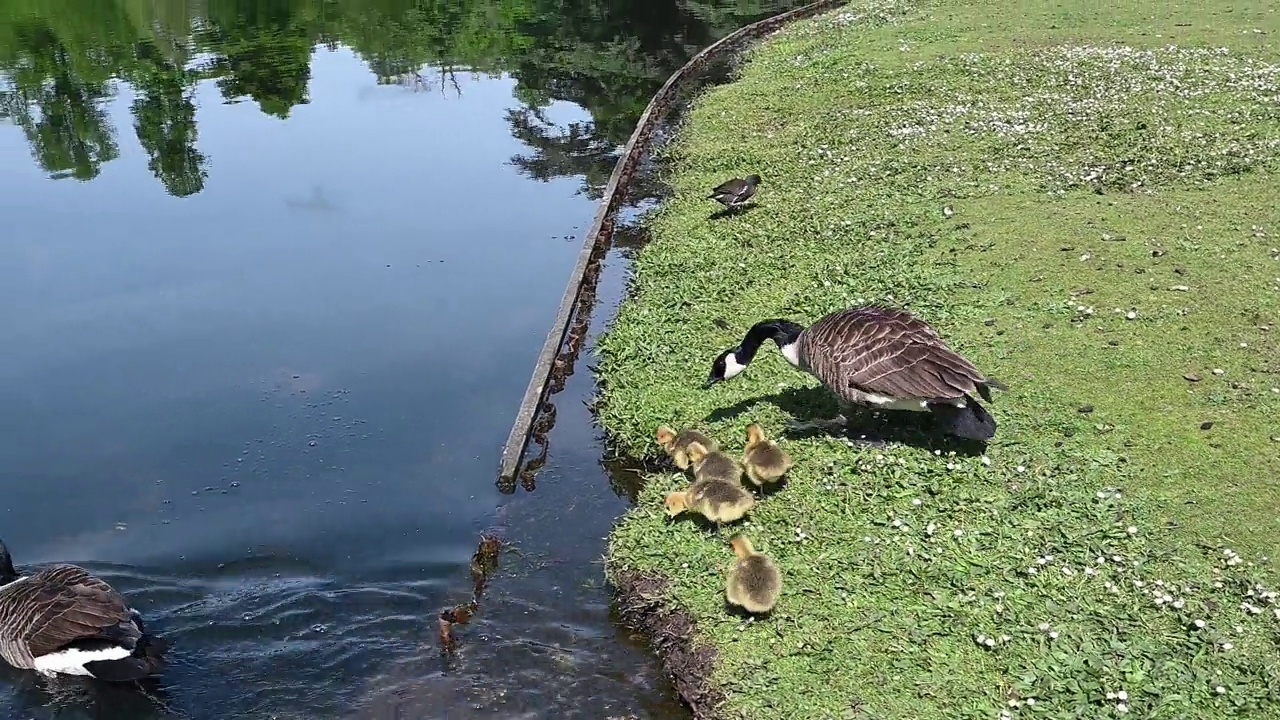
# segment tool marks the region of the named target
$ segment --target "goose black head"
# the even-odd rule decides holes
[[[6,585],[16,580],[19,576],[15,569],[9,552],[3,541],[0,541],[0,585]]]
[[[730,348],[717,356],[713,363],[709,376],[703,385],[703,389],[707,389],[719,382],[730,379],[742,372],[746,367],[747,363],[740,360],[737,355],[739,348]]]
[[[754,174],[748,176],[744,179],[745,183],[751,186],[757,186],[761,184],[761,176]]]

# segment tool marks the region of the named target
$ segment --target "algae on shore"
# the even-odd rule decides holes
[[[703,427],[730,452],[739,452],[747,423],[758,422],[796,458],[785,488],[756,504],[745,528],[782,571],[786,587],[773,614],[746,626],[724,608],[722,571],[732,557],[721,534],[665,518],[661,497],[689,480],[657,472],[611,537],[607,570],[616,584],[665,578],[666,603],[693,632],[706,677],[680,679],[699,696],[698,714],[730,718],[879,718],[1280,717],[1280,579],[1265,554],[1280,547],[1280,49],[1280,12],[1252,2],[1094,4],[1073,0],[1051,5],[1005,0],[903,3],[878,0],[791,26],[750,52],[738,80],[699,97],[667,159],[674,196],[650,218],[652,241],[637,255],[630,295],[601,343],[599,417],[622,454],[657,457],[656,426]],[[783,419],[832,415],[833,397],[767,347],[742,377],[702,391],[710,361],[760,318],[789,317],[803,323],[856,302],[903,304],[935,326],[954,348],[1012,387],[988,406],[1001,427],[984,457],[915,430],[884,450],[853,448],[837,438],[782,435]],[[765,178],[753,209],[715,221],[706,194],[719,180],[752,172]]]

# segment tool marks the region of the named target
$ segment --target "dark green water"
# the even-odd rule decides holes
[[[648,653],[613,626],[599,560],[611,522],[627,505],[600,467],[599,437],[580,401],[592,392],[584,362],[561,394],[549,461],[534,492],[500,493],[494,483],[498,454],[619,145],[666,76],[714,38],[792,3],[551,0],[2,0],[0,8],[0,531],[20,567],[56,561],[84,563],[124,591],[175,647],[173,666],[158,697],[73,681],[54,684],[9,668],[0,669],[0,718],[582,718],[679,716]],[[498,525],[512,542],[455,656],[440,655],[435,613],[469,597],[469,560],[480,530]],[[611,255],[601,294],[616,301],[622,286],[624,258]]]

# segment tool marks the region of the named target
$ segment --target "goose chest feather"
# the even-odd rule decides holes
[[[165,665],[162,655],[167,648],[167,642],[146,633],[141,618],[111,586],[80,567],[64,564],[50,566],[28,576],[18,576],[5,546],[0,542],[0,657],[14,667],[34,670],[45,675],[64,674],[85,676],[110,681],[130,681],[143,679],[159,673]]]
[[[990,388],[1005,389],[1003,384],[982,374],[972,363],[951,349],[933,328],[904,309],[877,305],[853,307],[830,313],[807,327],[786,319],[763,320],[752,326],[738,346],[724,351],[714,361],[704,388],[742,373],[766,340],[773,340],[790,364],[813,375],[846,403],[888,410],[930,412],[944,419],[951,434],[985,440],[994,434],[994,422],[973,396],[990,401]]]

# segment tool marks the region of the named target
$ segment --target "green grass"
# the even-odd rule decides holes
[[[711,680],[728,695],[720,715],[730,718],[1280,718],[1280,580],[1265,555],[1280,548],[1280,63],[1280,14],[1259,3],[1219,0],[1195,3],[938,2],[859,5],[790,27],[751,52],[739,80],[702,95],[666,159],[675,196],[649,219],[653,240],[637,257],[630,297],[601,343],[599,416],[622,454],[655,457],[655,426],[700,426],[736,452],[753,420],[778,435],[786,418],[832,415],[836,405],[816,381],[790,368],[770,344],[745,374],[705,392],[699,388],[716,353],[737,343],[753,321],[779,316],[806,322],[858,301],[889,301],[911,307],[984,371],[1011,386],[989,406],[1001,426],[984,458],[899,443],[878,452],[826,437],[779,438],[798,461],[785,489],[758,504],[743,529],[784,571],[785,590],[773,615],[746,626],[724,609],[722,572],[732,557],[726,537],[663,516],[661,495],[690,481],[675,473],[656,473],[610,539],[609,573],[654,572],[670,579],[670,602],[694,616],[701,637],[720,651]],[[753,171],[765,177],[756,210],[712,223],[708,189],[728,177]]]

